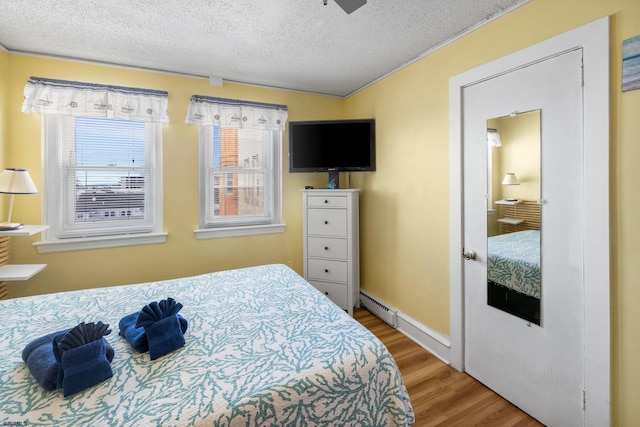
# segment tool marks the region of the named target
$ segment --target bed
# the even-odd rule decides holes
[[[489,237],[488,242],[488,261],[487,266],[488,288],[488,301],[490,305],[540,325],[540,298],[541,294],[540,277],[540,230],[526,230]]]
[[[347,425],[406,426],[414,424],[414,415],[404,382],[392,356],[379,340],[286,265],[269,265],[213,273],[178,279],[29,297],[0,301],[0,310],[3,314],[2,345],[0,349],[0,422],[39,425],[118,426],[122,425],[169,426],[203,425],[218,426],[326,426]],[[113,332],[106,337],[116,353],[111,364],[114,377],[67,398],[59,391],[46,391],[38,385],[21,358],[22,349],[34,338],[87,321],[99,321],[112,325]],[[184,347],[152,361],[147,353],[136,353],[118,333],[118,320],[149,303],[171,296],[185,306],[179,313],[189,321]]]

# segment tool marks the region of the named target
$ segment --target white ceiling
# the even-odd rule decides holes
[[[229,81],[260,85],[342,97],[353,93],[463,34],[522,5],[530,0],[372,0],[351,14],[347,14],[332,0],[325,6],[321,0],[0,0],[0,44],[11,52],[20,52],[130,66],[204,77],[214,76]]]

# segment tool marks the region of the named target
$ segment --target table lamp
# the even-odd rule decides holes
[[[506,173],[506,174],[502,182],[502,185],[509,186],[518,185],[520,184],[515,174],[516,173]],[[506,198],[505,201],[512,202],[514,202],[518,200],[516,199],[510,198]]]
[[[4,223],[0,223],[0,231],[15,230],[22,228],[24,224],[18,223],[11,223],[11,220],[13,204],[15,194],[35,194],[38,192],[36,187],[27,170],[14,168],[6,168],[0,175],[0,193],[9,194],[11,195],[8,217],[7,221]]]

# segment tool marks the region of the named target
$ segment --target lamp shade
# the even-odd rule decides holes
[[[7,168],[0,174],[0,193],[13,194],[36,194],[38,191],[34,183],[27,170],[23,169]]]
[[[487,142],[489,146],[496,147],[501,147],[502,145],[499,133],[497,129],[489,128],[487,130]]]
[[[520,184],[517,178],[514,173],[506,173],[506,174],[502,182],[502,185],[518,185]]]

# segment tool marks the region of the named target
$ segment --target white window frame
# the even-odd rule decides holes
[[[197,239],[207,239],[279,233],[284,232],[286,226],[282,222],[281,216],[282,208],[282,190],[281,157],[282,131],[264,131],[272,134],[266,157],[268,181],[264,183],[264,192],[271,192],[270,197],[265,195],[265,200],[271,200],[271,214],[268,218],[260,217],[248,217],[244,219],[223,220],[213,223],[207,223],[207,196],[209,189],[208,169],[209,165],[207,160],[210,152],[210,144],[213,144],[213,126],[199,126],[199,228],[194,231]],[[228,172],[236,172],[240,169],[234,168]]]
[[[49,229],[43,233],[43,241],[34,243],[39,253],[47,253],[104,248],[165,243],[167,233],[162,231],[163,217],[162,172],[162,125],[158,123],[145,123],[152,128],[152,141],[148,149],[152,150],[149,157],[153,160],[152,172],[148,182],[152,196],[146,205],[152,209],[151,222],[146,230],[139,229],[97,232],[93,231],[81,236],[66,237],[62,238],[58,220],[59,210],[60,179],[58,167],[58,157],[59,135],[62,125],[61,119],[72,116],[42,115],[43,188],[43,213],[44,223],[49,225]]]

